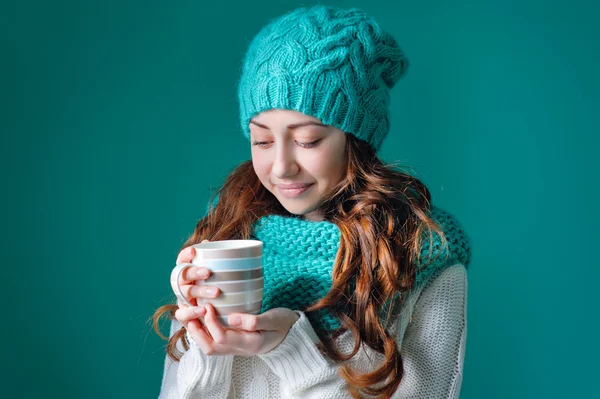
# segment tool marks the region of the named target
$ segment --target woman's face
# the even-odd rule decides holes
[[[345,167],[345,147],[346,137],[343,131],[333,126],[323,125],[319,119],[296,111],[276,109],[272,109],[258,114],[250,122],[252,162],[255,172],[266,189],[270,191],[290,213],[303,216],[309,220],[322,220],[322,214],[318,208],[322,200],[341,180]]]

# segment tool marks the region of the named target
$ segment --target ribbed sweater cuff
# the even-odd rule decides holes
[[[303,312],[297,312],[300,317],[292,327],[283,341],[275,348],[265,354],[259,356],[270,368],[277,376],[283,380],[292,388],[298,388],[312,385],[318,380],[322,380],[327,375],[336,373],[336,369],[331,361],[321,354],[316,345],[320,341],[309,321]]]
[[[187,375],[194,375],[194,381],[189,381],[192,383],[197,382],[202,387],[211,387],[220,384],[229,383],[231,380],[231,376],[233,361],[233,356],[207,356],[199,347],[186,330],[186,338],[190,346],[190,350],[194,351],[195,357],[185,366],[191,368]]]

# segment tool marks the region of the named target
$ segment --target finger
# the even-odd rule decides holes
[[[264,347],[264,335],[273,334],[273,332],[267,332],[263,333],[238,331],[230,329],[225,329],[225,342],[221,344],[215,341],[207,327],[210,321],[207,322],[206,315],[203,323],[197,319],[191,320],[187,327],[188,332],[203,352],[209,355],[229,355],[233,354],[252,355],[265,352],[262,348]]]
[[[210,275],[211,271],[205,267],[199,266],[192,266],[185,269],[181,274],[180,280],[180,284],[189,284],[197,280],[203,280],[207,279]]]
[[[210,334],[215,342],[215,343],[220,344],[224,343],[225,339],[225,335],[226,331],[220,321],[218,320],[215,308],[209,302],[205,306],[206,310],[206,314],[204,317],[204,324]]]
[[[270,331],[288,329],[295,323],[298,317],[294,312],[288,309],[280,308],[275,308],[259,315],[255,315],[240,313],[230,315],[228,320],[229,324],[247,331]]]
[[[193,285],[188,284],[180,285],[181,292],[172,284],[173,288],[173,292],[174,292],[177,299],[177,303],[180,308],[186,308],[193,307],[197,306],[197,300],[192,296],[190,292]]]
[[[176,265],[178,265],[182,263],[190,263],[191,261],[194,257],[196,253],[194,247],[190,246],[182,250],[178,255],[176,261]]]
[[[197,319],[200,317],[204,317],[206,312],[204,306],[200,307],[183,307],[178,309],[175,313],[175,317],[184,327],[192,320]]]
[[[208,286],[204,285],[188,285],[189,289],[188,288],[189,296],[196,298],[208,298],[210,299],[215,298],[219,295],[220,291],[217,287]]]
[[[184,303],[186,307],[190,305],[184,301],[187,299],[190,303],[193,296],[190,292],[191,288],[196,285],[194,281],[190,282],[179,282],[179,285],[175,279],[177,276],[175,275],[176,271],[172,271],[170,283],[171,283],[171,288],[177,299],[180,308]],[[211,291],[212,290],[207,290],[208,295]]]
[[[171,287],[174,293],[178,296],[179,292],[178,285],[182,288],[186,285],[193,285],[196,281],[200,280],[204,280],[210,276],[210,270],[203,267],[192,267],[186,268],[182,271],[178,282],[176,279],[179,272],[176,266],[171,273],[170,280]]]
[[[213,340],[204,329],[204,328],[199,320],[196,319],[189,322],[186,328],[190,335],[194,340],[197,345],[206,355],[210,355],[215,354],[214,342]]]
[[[198,303],[196,298],[212,299],[218,296],[220,292],[218,288],[209,286],[190,284],[186,284],[184,285],[180,285],[182,297],[181,299],[179,291],[174,288],[173,290],[178,300],[178,307],[189,307],[189,305],[185,302],[183,298],[188,300],[192,304]]]
[[[259,321],[256,315],[252,315],[246,314],[239,313],[235,314],[231,314],[228,318],[228,322],[230,326],[248,331],[255,331],[259,330]]]

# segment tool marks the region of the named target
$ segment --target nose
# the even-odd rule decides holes
[[[276,177],[281,179],[293,176],[298,173],[299,167],[294,154],[294,150],[287,145],[287,143],[282,143],[284,144],[277,147],[275,158],[272,167],[272,172]]]

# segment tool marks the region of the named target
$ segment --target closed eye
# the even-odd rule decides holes
[[[322,139],[320,139],[310,142],[301,142],[295,141],[297,145],[298,145],[303,148],[313,148],[317,147],[317,146]],[[269,141],[252,141],[252,145],[255,146],[263,148],[269,147],[268,146],[273,142]]]
[[[254,146],[263,147],[263,148],[267,146],[271,142],[265,141],[260,142],[258,141],[253,141],[252,144]]]
[[[318,144],[322,139],[319,139],[312,142],[303,143],[296,141],[296,143],[300,146],[304,148],[313,148],[317,146]]]

